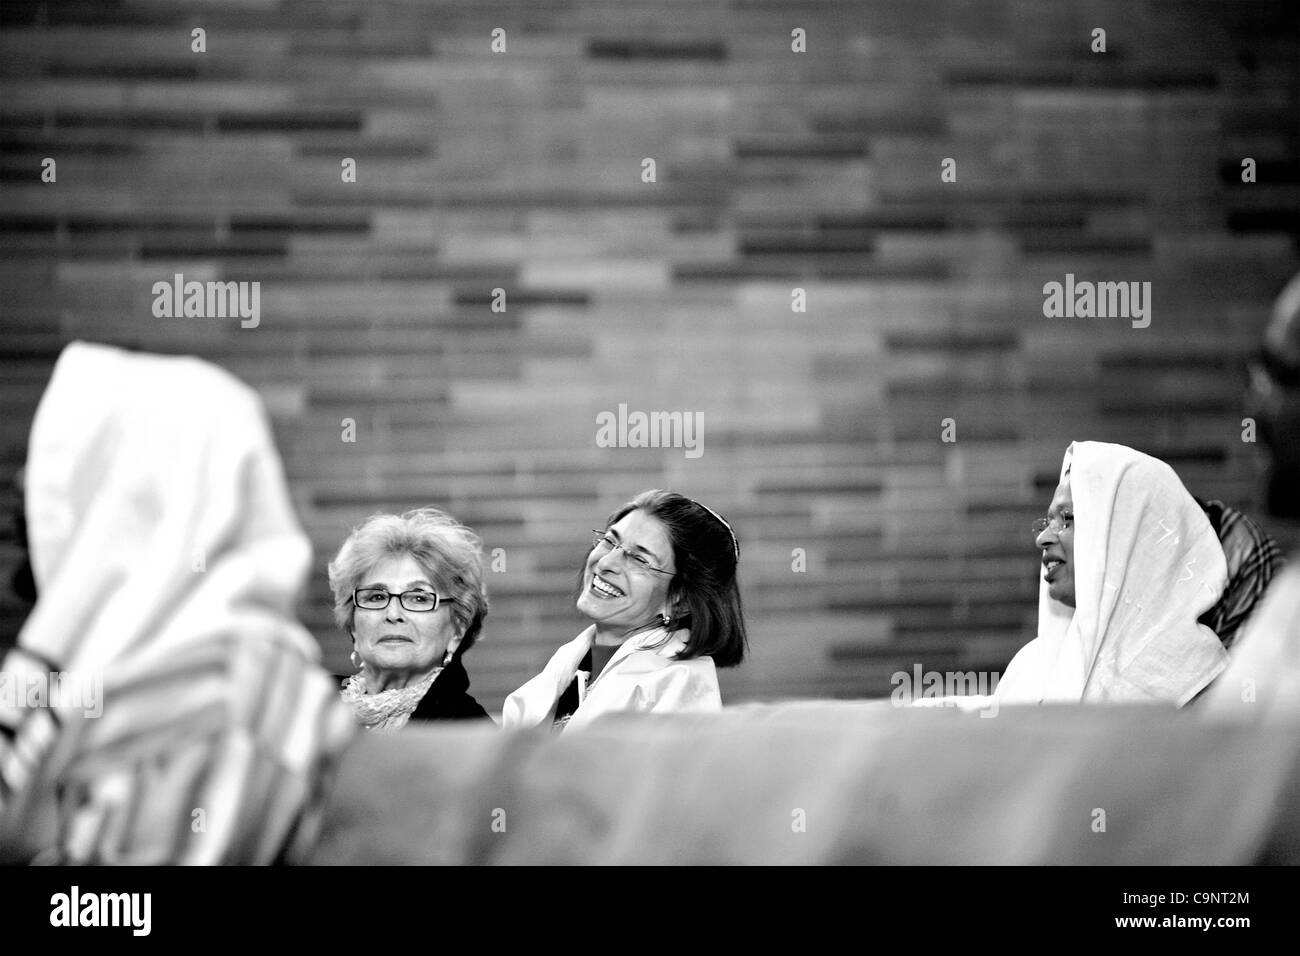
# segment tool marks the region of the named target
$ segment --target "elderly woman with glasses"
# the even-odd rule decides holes
[[[398,515],[376,514],[354,529],[328,568],[336,622],[353,641],[352,662],[359,672],[344,681],[341,693],[361,725],[373,730],[394,730],[413,720],[488,718],[486,711],[468,694],[469,680],[461,660],[478,637],[489,606],[483,579],[481,543],[476,534],[436,508],[420,508]]]
[[[653,490],[644,492],[614,512],[600,530],[594,531],[593,545],[582,566],[576,609],[591,623],[580,635],[557,650],[542,672],[506,698],[503,714],[504,727],[552,726],[578,728],[607,713],[662,713],[719,710],[722,704],[715,668],[740,664],[748,643],[737,578],[738,542],[729,524],[706,506],[673,492]]]

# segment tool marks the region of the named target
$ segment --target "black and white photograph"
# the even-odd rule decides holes
[[[1061,897],[1056,931],[1242,941],[1266,899],[1248,880],[1300,862],[1300,5],[1279,0],[3,0],[0,9],[0,876],[26,899],[13,924],[88,939],[197,939],[165,894],[191,885],[255,905],[270,889],[331,899],[333,932],[379,916],[354,894],[388,867],[562,867],[585,885],[676,887],[689,899],[696,867],[819,868],[891,867],[910,888],[894,902],[925,920],[919,867],[1001,914],[1009,887],[1094,879],[1105,889]]]

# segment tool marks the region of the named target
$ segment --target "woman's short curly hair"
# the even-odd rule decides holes
[[[488,611],[488,599],[484,580],[482,542],[478,535],[445,512],[433,507],[411,509],[401,514],[375,514],[353,529],[328,568],[329,582],[333,593],[335,622],[346,633],[351,634],[355,609],[352,599],[353,592],[383,559],[410,555],[427,574],[437,593],[456,600],[450,606],[462,637],[457,654],[465,654],[477,639]]]

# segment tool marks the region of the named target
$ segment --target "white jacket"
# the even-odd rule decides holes
[[[580,704],[567,723],[567,729],[579,728],[607,713],[653,713],[708,712],[721,710],[721,697],[714,663],[708,656],[678,661],[671,658],[685,646],[690,633],[682,629],[669,635],[660,627],[626,639],[588,689],[586,685],[587,672],[577,670],[595,640],[596,627],[592,625],[556,652],[541,673],[508,696],[503,707],[502,726],[508,729],[548,725],[554,718],[558,700],[577,675]]]

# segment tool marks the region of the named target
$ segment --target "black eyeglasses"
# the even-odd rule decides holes
[[[353,591],[354,605],[360,608],[378,610],[387,608],[394,596],[398,597],[401,606],[409,612],[435,612],[442,603],[456,603],[455,599],[441,596],[432,592],[417,590],[408,591],[395,595],[382,588],[360,588]]]

